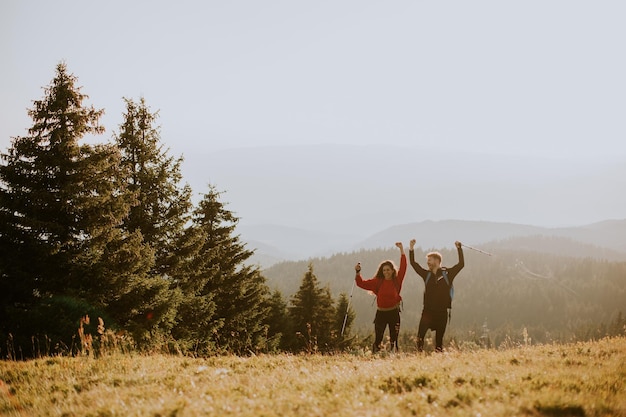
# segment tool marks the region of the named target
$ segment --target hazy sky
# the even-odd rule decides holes
[[[152,110],[159,110],[162,138],[175,154],[240,146],[317,143],[385,143],[423,147],[526,155],[555,154],[565,158],[626,157],[626,1],[528,1],[244,1],[42,1],[4,0],[0,4],[0,145],[5,151],[12,136],[23,135],[31,123],[26,111],[53,77],[56,64],[63,59],[90,98],[88,103],[105,110],[106,139],[118,128],[124,110],[122,97],[145,98]]]
[[[294,227],[371,232],[402,222],[445,219],[489,220],[544,225],[578,225],[610,218],[624,218],[626,197],[622,197],[626,162],[626,2],[622,0],[426,1],[169,1],[1,0],[0,13],[0,146],[5,152],[12,136],[24,135],[32,123],[26,112],[53,78],[56,65],[63,60],[90,98],[87,103],[107,111],[102,121],[108,132],[99,140],[109,140],[123,119],[123,98],[144,98],[153,111],[159,110],[162,139],[174,156],[185,156],[184,175],[198,193],[210,181],[227,192],[226,202],[245,223],[279,223]],[[310,166],[307,155],[289,165],[279,156],[251,148],[301,144],[332,146],[333,158],[322,155]],[[425,176],[423,158],[437,160],[452,153],[464,163],[445,180],[435,168]],[[439,205],[424,204],[424,195],[449,194]],[[393,150],[372,155],[362,153],[382,145]],[[350,171],[373,170],[361,179]],[[278,166],[279,173],[269,172],[268,163]]]

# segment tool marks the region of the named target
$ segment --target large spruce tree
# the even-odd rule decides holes
[[[131,99],[125,99],[126,110],[116,138],[116,143],[122,154],[122,166],[128,173],[125,179],[126,187],[136,195],[136,202],[132,206],[128,215],[124,220],[124,229],[129,233],[140,233],[144,243],[150,247],[154,254],[154,263],[149,274],[151,278],[167,284],[169,288],[169,295],[162,300],[169,306],[162,312],[167,315],[167,321],[160,322],[159,335],[170,335],[171,330],[180,338],[182,343],[211,329],[200,326],[200,318],[210,313],[214,307],[209,297],[194,298],[192,303],[187,302],[183,305],[179,305],[184,296],[183,292],[193,292],[193,287],[189,285],[188,275],[194,273],[193,268],[198,261],[194,255],[199,249],[200,235],[193,229],[187,227],[192,211],[191,190],[188,184],[182,185],[181,165],[183,160],[169,155],[161,140],[160,129],[156,124],[159,112],[152,112],[143,97],[137,102]],[[181,313],[185,318],[185,322],[197,323],[195,328],[173,329]]]
[[[140,231],[144,240],[155,251],[155,266],[152,274],[168,277],[175,277],[177,273],[176,269],[183,258],[179,251],[185,244],[185,226],[189,219],[192,207],[191,196],[191,189],[188,184],[182,185],[181,166],[183,159],[170,156],[161,141],[160,129],[156,124],[159,112],[152,112],[142,97],[138,103],[131,99],[125,99],[126,111],[115,140],[122,154],[122,166],[129,172],[126,179],[128,189],[136,194],[137,202],[132,207],[124,222],[125,228],[131,232]]]
[[[29,338],[38,332],[66,338],[69,325],[64,320],[77,324],[81,314],[109,313],[116,320],[127,321],[135,320],[148,300],[138,284],[151,264],[152,254],[150,249],[142,246],[135,235],[125,233],[118,227],[127,214],[134,197],[118,179],[126,177],[120,164],[120,155],[115,146],[80,144],[85,136],[103,133],[103,128],[98,123],[103,111],[82,104],[87,97],[76,84],[77,78],[68,72],[65,63],[60,63],[43,99],[35,101],[29,113],[34,123],[26,136],[13,138],[11,147],[2,157],[0,168],[0,292],[2,299],[2,327],[5,332]],[[134,293],[139,304],[129,303],[123,296]],[[41,320],[57,314],[58,321]],[[44,324],[57,325],[58,329],[40,327]]]

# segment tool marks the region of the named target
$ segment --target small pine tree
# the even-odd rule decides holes
[[[317,325],[317,337],[318,347],[324,352],[329,352],[335,350],[339,333],[337,329],[335,320],[337,315],[335,304],[332,298],[329,285],[327,285],[321,289],[318,301],[318,306],[316,310],[315,318]]]
[[[334,330],[339,337],[338,343],[340,347],[347,347],[350,337],[350,330],[356,316],[355,312],[351,305],[348,297],[345,293],[341,293],[337,302],[335,322]]]
[[[288,351],[295,346],[295,340],[293,337],[293,325],[288,314],[288,304],[284,299],[282,294],[279,290],[275,290],[266,300],[269,311],[264,321],[268,328],[267,334],[268,344],[267,349],[269,353],[276,350]]]
[[[295,330],[302,342],[299,346],[309,352],[324,351],[331,350],[333,339],[336,338],[336,333],[334,328],[336,313],[330,292],[329,287],[320,288],[318,279],[314,273],[312,264],[310,263],[307,271],[304,275],[299,289],[292,297],[289,309],[289,313],[294,325]]]

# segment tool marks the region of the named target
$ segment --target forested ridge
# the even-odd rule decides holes
[[[610,330],[623,335],[626,309],[626,262],[612,262],[595,258],[577,258],[534,251],[503,249],[494,244],[485,246],[494,254],[490,257],[465,248],[465,267],[455,280],[455,294],[451,313],[450,334],[461,339],[478,339],[482,336],[489,336],[495,344],[507,337],[520,338],[525,327],[529,338],[538,342],[584,339],[600,336]],[[389,259],[399,266],[399,251],[378,249],[336,254],[330,257],[314,258],[305,261],[279,263],[263,271],[270,287],[279,289],[286,294],[292,293],[307,264],[313,265],[321,284],[328,286],[333,294],[350,293],[354,274],[354,264],[361,262],[365,278],[373,277],[380,261]],[[415,334],[422,306],[424,283],[409,265],[402,290],[403,304],[401,333]],[[354,326],[363,334],[371,333],[375,307],[374,296],[356,286],[351,301],[356,316]],[[456,251],[441,249],[444,266],[453,266],[457,261]],[[426,251],[416,248],[415,259],[424,267]]]

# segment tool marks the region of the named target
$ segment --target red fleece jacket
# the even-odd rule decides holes
[[[405,254],[401,254],[400,265],[395,281],[382,279],[375,277],[368,280],[364,280],[359,272],[355,278],[357,286],[370,291],[375,292],[379,286],[377,297],[377,307],[384,309],[392,308],[398,305],[402,300],[400,293],[407,267],[407,260]]]

